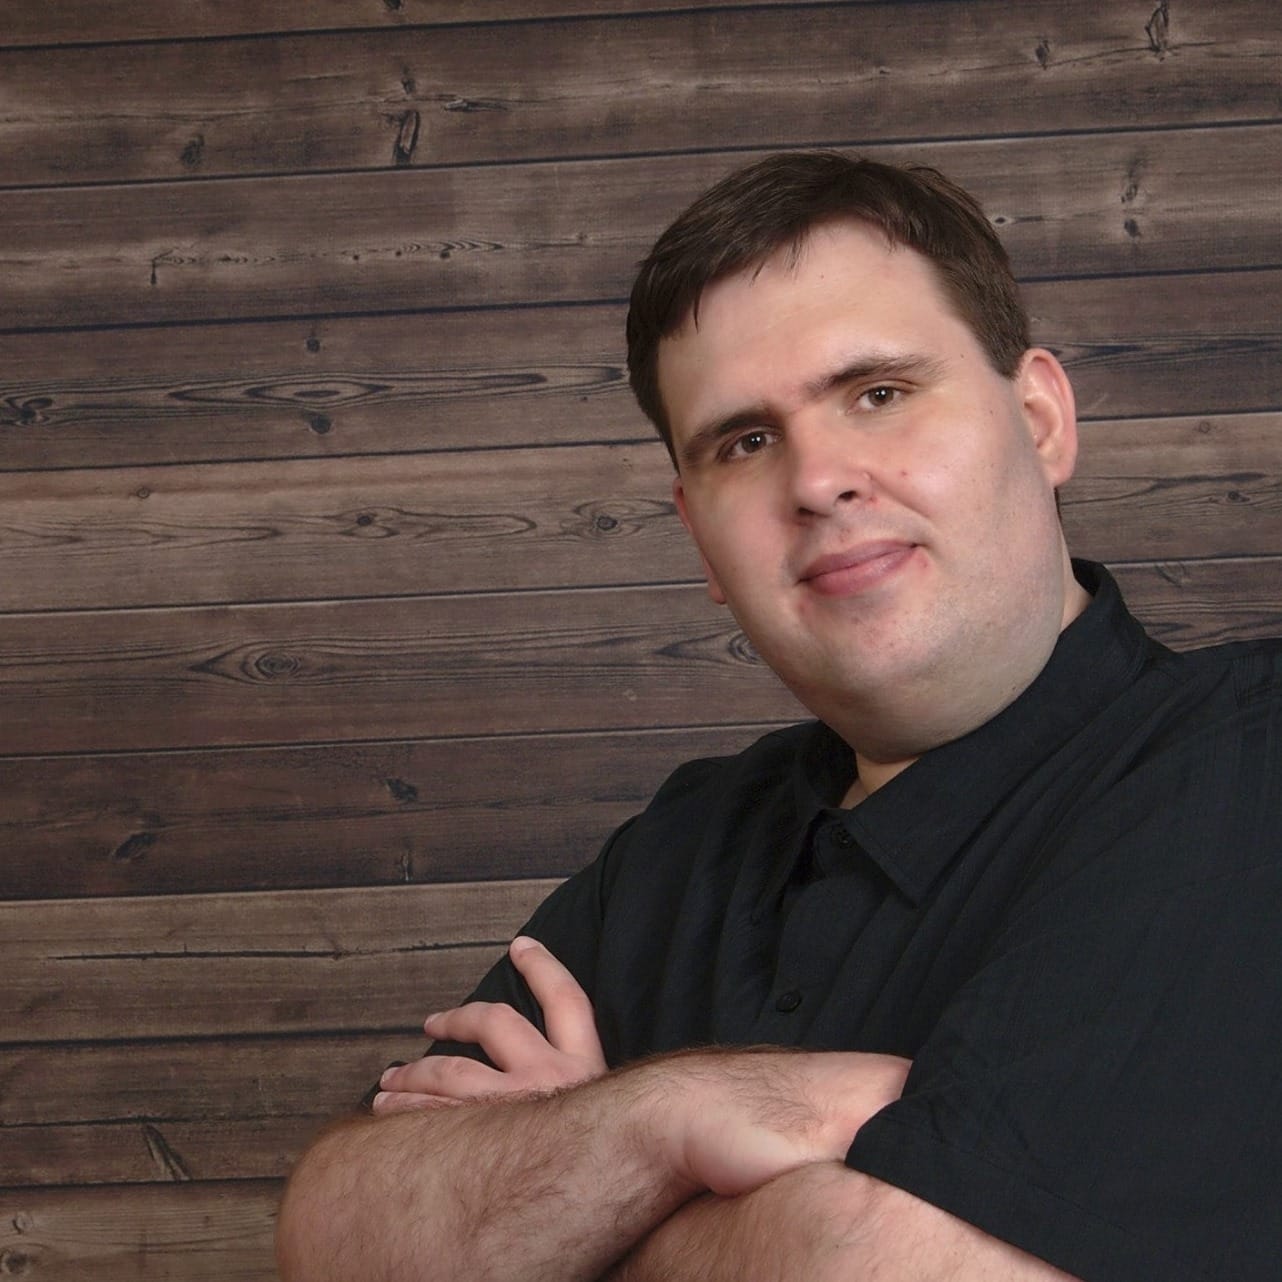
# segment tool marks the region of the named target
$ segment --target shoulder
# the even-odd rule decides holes
[[[1239,735],[1282,716],[1282,638],[1229,643],[1185,652],[1162,651],[1138,684],[1151,687],[1141,701],[1152,708],[1152,730],[1145,757],[1208,738]]]
[[[1282,701],[1282,637],[1229,643],[1186,652],[1175,657],[1174,668],[1183,670],[1194,681],[1222,682],[1239,706]]]

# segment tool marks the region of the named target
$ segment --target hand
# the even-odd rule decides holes
[[[546,1037],[517,1011],[503,1003],[474,1002],[427,1017],[423,1027],[429,1038],[479,1044],[496,1068],[464,1057],[432,1056],[386,1070],[371,1109],[378,1114],[509,1094],[547,1091],[580,1083],[607,1071],[590,1000],[570,973],[543,945],[528,937],[517,937],[509,947],[509,956],[542,1010],[548,1032]]]

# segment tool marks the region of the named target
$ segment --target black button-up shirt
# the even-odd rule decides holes
[[[1276,1279],[1282,1268],[1282,644],[1240,644],[1178,656],[1150,640],[1126,610],[1110,575],[1080,562],[1076,570],[1095,600],[1062,635],[1044,671],[1012,705],[970,735],[931,751],[851,810],[839,808],[854,772],[851,750],[822,723],[773,732],[734,758],[692,762],[674,772],[646,811],[616,832],[596,862],[553,894],[526,927],[568,965],[592,997],[609,1063],[681,1047],[759,1043],[896,1053],[915,1061],[903,1098],[870,1121],[852,1141],[848,1164],[907,1190],[1090,1282]],[[475,996],[507,1001],[540,1020],[529,993],[505,958],[482,983]]]

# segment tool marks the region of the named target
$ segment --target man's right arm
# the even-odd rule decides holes
[[[609,1092],[587,1089],[540,1097],[521,1096],[353,1119],[324,1134],[296,1167],[281,1207],[277,1238],[278,1262],[283,1282],[328,1282],[332,1279],[579,1278],[595,1278],[633,1242],[680,1205],[694,1191],[673,1179],[651,1146],[636,1142],[620,1119],[640,1113],[646,1101],[643,1083],[622,1089],[614,1081]]]
[[[904,1061],[864,1054],[765,1051],[686,1052],[638,1064],[567,1090],[416,1110],[343,1124],[322,1137],[298,1165],[282,1205],[278,1234],[280,1273],[285,1282],[328,1282],[333,1279],[469,1278],[559,1282],[596,1278],[689,1199],[706,1190],[731,1196],[756,1188],[784,1172],[812,1162],[840,1162],[857,1127],[900,1091]]]

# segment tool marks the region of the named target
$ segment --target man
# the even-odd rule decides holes
[[[1102,568],[1069,561],[1054,496],[1073,471],[1077,436],[1071,387],[1053,355],[1032,347],[1004,252],[973,200],[940,176],[817,153],[773,157],[725,179],[676,221],[641,268],[628,321],[632,386],[673,453],[675,505],[702,554],[709,590],[819,721],[769,735],[736,758],[683,766],[590,867],[555,892],[467,1005],[428,1018],[433,1054],[385,1074],[373,1116],[331,1130],[299,1165],[281,1211],[281,1274],[293,1278],[1025,1280],[1273,1279],[1281,1249],[1282,1095],[1282,648],[1268,642],[1178,657],[1144,637]]]

